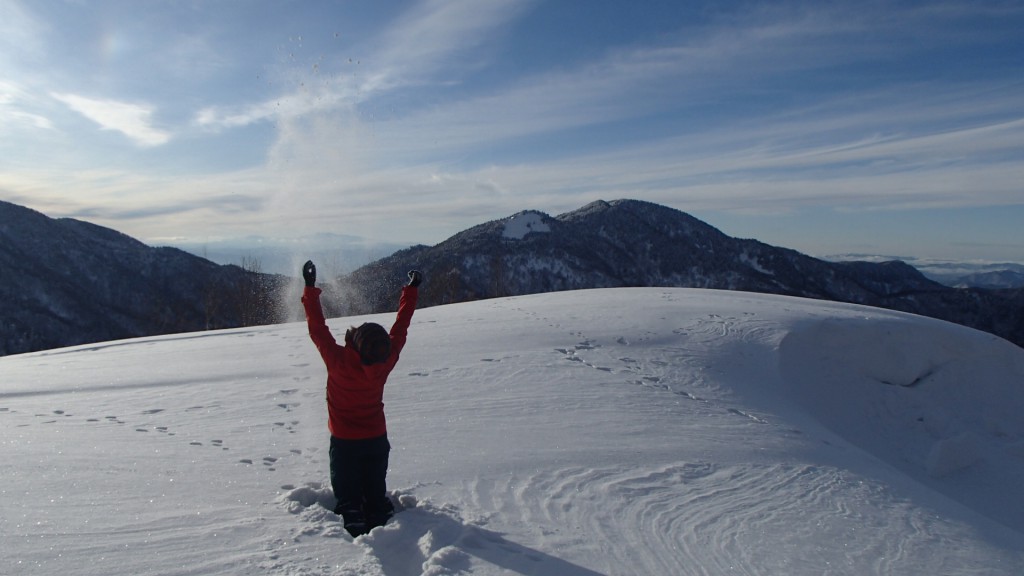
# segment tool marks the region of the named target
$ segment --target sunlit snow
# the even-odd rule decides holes
[[[384,393],[393,450],[388,483],[401,510],[390,524],[354,541],[342,530],[329,488],[323,366],[301,323],[113,342],[0,358],[0,422],[4,460],[0,466],[0,573],[26,575],[268,574],[281,575],[532,574],[545,576],[775,574],[1021,574],[1024,558],[1024,351],[993,336],[930,319],[870,308],[774,296],[686,289],[639,288],[555,293],[417,310],[401,360]],[[340,318],[327,321],[337,334],[362,319]],[[392,313],[371,317],[389,325]]]
[[[521,240],[528,234],[532,232],[550,232],[550,226],[543,221],[544,215],[534,212],[524,212],[508,218],[504,226],[503,233],[503,238]]]

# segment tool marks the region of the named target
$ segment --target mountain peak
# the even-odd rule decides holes
[[[343,279],[346,289],[359,296],[351,301],[370,304],[368,308],[357,307],[347,311],[354,314],[387,310],[393,305],[388,288],[396,288],[407,269],[418,268],[429,278],[436,278],[420,292],[423,306],[488,298],[590,288],[655,286],[707,288],[778,294],[870,305],[926,315],[980,327],[1016,326],[992,331],[1017,342],[1024,342],[1024,321],[1014,323],[1022,311],[1001,295],[965,293],[930,281],[911,266],[901,263],[833,263],[753,240],[733,238],[693,216],[673,208],[639,200],[621,199],[610,201],[599,200],[553,218],[541,212],[528,210],[460,232],[434,247],[400,253],[360,269]]]

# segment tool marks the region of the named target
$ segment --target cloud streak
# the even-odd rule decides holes
[[[65,104],[71,109],[99,125],[102,129],[119,132],[141,147],[153,147],[165,144],[171,139],[171,133],[154,127],[152,119],[154,109],[151,105],[129,103],[108,99],[94,99],[73,94],[59,93],[50,93],[53,98]]]

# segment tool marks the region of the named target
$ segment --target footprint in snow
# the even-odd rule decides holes
[[[274,428],[283,428],[291,434],[296,433],[295,426],[299,424],[299,421],[293,420],[289,425],[284,422],[274,422]]]
[[[261,463],[265,466],[268,471],[276,471],[275,464],[278,460],[278,458],[270,456],[262,458]],[[247,466],[252,466],[256,462],[250,458],[242,458],[238,462]]]

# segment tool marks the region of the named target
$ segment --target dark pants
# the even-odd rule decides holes
[[[330,467],[332,488],[337,501],[335,512],[343,517],[346,530],[354,537],[366,533],[373,528],[385,524],[395,511],[386,493],[386,479],[390,446],[387,436],[383,435],[375,438],[354,440],[331,437],[330,452]]]

